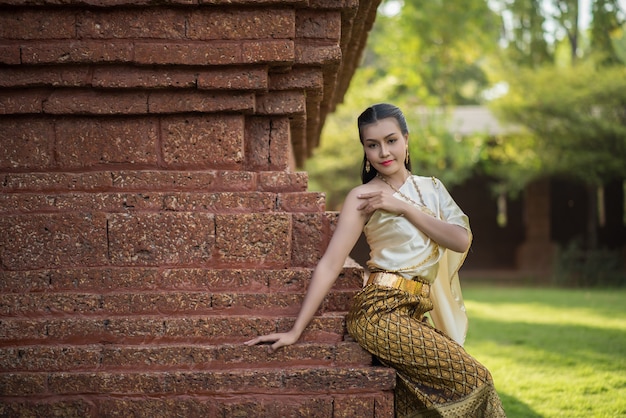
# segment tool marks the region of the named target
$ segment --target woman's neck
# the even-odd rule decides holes
[[[398,189],[404,184],[410,175],[410,171],[403,169],[396,172],[388,176],[386,176],[380,173],[381,172],[377,173],[377,176],[386,183]]]

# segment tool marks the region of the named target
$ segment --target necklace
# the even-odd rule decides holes
[[[413,175],[409,173],[410,180],[419,197],[421,203],[417,202],[410,197],[403,193],[395,187],[381,175],[377,172],[376,176],[389,186],[393,191],[399,195],[404,199],[419,208],[423,211],[434,216],[434,213],[427,207],[425,203],[420,189],[415,180]]]

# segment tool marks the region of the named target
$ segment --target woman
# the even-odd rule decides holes
[[[272,350],[295,343],[299,338],[338,276],[346,258],[362,232],[366,235],[371,251],[368,266],[371,272],[365,286],[356,296],[347,318],[348,332],[361,346],[397,372],[395,403],[397,417],[443,416],[470,417],[501,417],[505,415],[488,370],[465,352],[462,346],[467,325],[457,274],[468,250],[472,239],[468,218],[455,203],[441,182],[435,179],[411,175],[408,148],[408,128],[402,112],[391,104],[377,104],[365,110],[358,118],[359,135],[365,153],[362,174],[363,184],[353,189],[346,197],[336,229],[325,253],[314,270],[311,282],[297,319],[290,331],[257,337],[245,344],[271,343]]]

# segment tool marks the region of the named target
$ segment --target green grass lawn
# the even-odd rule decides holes
[[[470,322],[470,328],[465,346],[467,351],[488,367],[492,374],[508,417],[626,417],[626,290],[579,290],[544,288],[483,286],[467,284],[463,291]]]

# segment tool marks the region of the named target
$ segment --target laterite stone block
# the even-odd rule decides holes
[[[111,214],[107,216],[108,244],[107,252],[113,265],[151,265],[172,264],[185,265],[209,261],[212,257],[212,253],[215,240],[214,229],[214,215],[205,213],[176,212],[172,213]]]
[[[0,236],[0,259],[4,267],[10,270],[23,270],[65,266],[100,265],[107,263],[107,255],[106,218],[102,213],[64,213],[62,214],[46,214],[14,215],[0,217],[0,230],[4,231]]]
[[[173,117],[167,118],[162,122],[163,156],[165,163],[176,166],[193,166],[207,168],[236,168],[242,165],[244,157],[244,118],[240,116],[190,116],[186,117]]]

